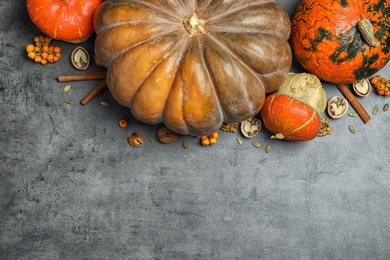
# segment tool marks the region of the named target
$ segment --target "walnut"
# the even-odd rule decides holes
[[[333,128],[330,126],[329,125],[330,121],[329,118],[321,118],[321,122],[320,133],[319,131],[318,137],[322,137],[332,133],[333,132]]]
[[[132,135],[127,138],[129,144],[134,147],[139,147],[143,144],[144,140],[143,136],[139,133],[137,132],[133,132]]]
[[[158,129],[158,138],[161,143],[171,143],[177,141],[179,138],[179,134],[172,131],[165,126],[163,126]]]
[[[225,122],[221,125],[220,129],[221,131],[231,133],[236,133],[237,129],[238,123],[225,123]]]
[[[257,135],[260,131],[262,127],[261,122],[258,118],[253,117],[251,118],[250,118],[241,122],[241,132],[244,136],[248,138],[252,138]]]
[[[329,116],[336,119],[337,118],[339,118],[346,114],[346,113],[348,109],[348,102],[345,98],[337,96],[335,96],[328,101],[328,112]]]

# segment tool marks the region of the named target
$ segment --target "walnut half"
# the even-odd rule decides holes
[[[346,113],[348,109],[348,101],[344,98],[338,96],[334,96],[336,97],[331,98],[328,102],[327,110],[330,117],[335,118],[339,118],[346,114]]]
[[[143,136],[139,133],[137,132],[133,132],[132,135],[127,138],[129,144],[134,147],[139,147],[143,144],[144,140]]]

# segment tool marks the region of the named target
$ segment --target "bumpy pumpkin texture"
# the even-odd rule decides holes
[[[94,24],[97,35],[95,43],[95,60],[107,68],[107,85],[114,98],[121,104],[130,108],[133,115],[142,122],[153,124],[162,123],[177,133],[193,135],[205,135],[217,130],[225,122],[240,122],[258,113],[263,105],[266,93],[274,91],[281,85],[290,69],[292,56],[288,40],[290,35],[291,25],[288,15],[282,7],[273,1],[265,0],[210,1],[180,0],[107,0],[100,6],[95,14]]]
[[[302,0],[298,6],[292,20],[292,35],[291,40],[294,53],[297,59],[306,70],[324,80],[334,83],[350,84],[371,76],[386,65],[390,57],[390,1],[384,0]],[[372,35],[363,32],[366,30],[370,31]]]

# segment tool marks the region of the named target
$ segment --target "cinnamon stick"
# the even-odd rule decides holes
[[[85,106],[88,103],[99,93],[106,87],[106,80],[105,78],[93,89],[82,99],[80,103]]]
[[[107,73],[105,72],[88,72],[90,73],[76,74],[72,75],[68,75],[58,76],[58,81],[61,82],[77,81],[90,80],[101,79],[105,79]]]
[[[336,85],[341,92],[355,110],[360,117],[363,121],[365,123],[367,123],[371,118],[370,116],[355,96],[350,90],[347,85],[343,84],[338,84]]]

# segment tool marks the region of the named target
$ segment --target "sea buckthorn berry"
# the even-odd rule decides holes
[[[26,52],[28,53],[34,51],[35,47],[33,44],[28,44],[26,47]]]
[[[120,121],[119,119],[118,125],[122,128],[123,128],[127,127],[128,123],[127,120],[123,119],[121,119]]]

